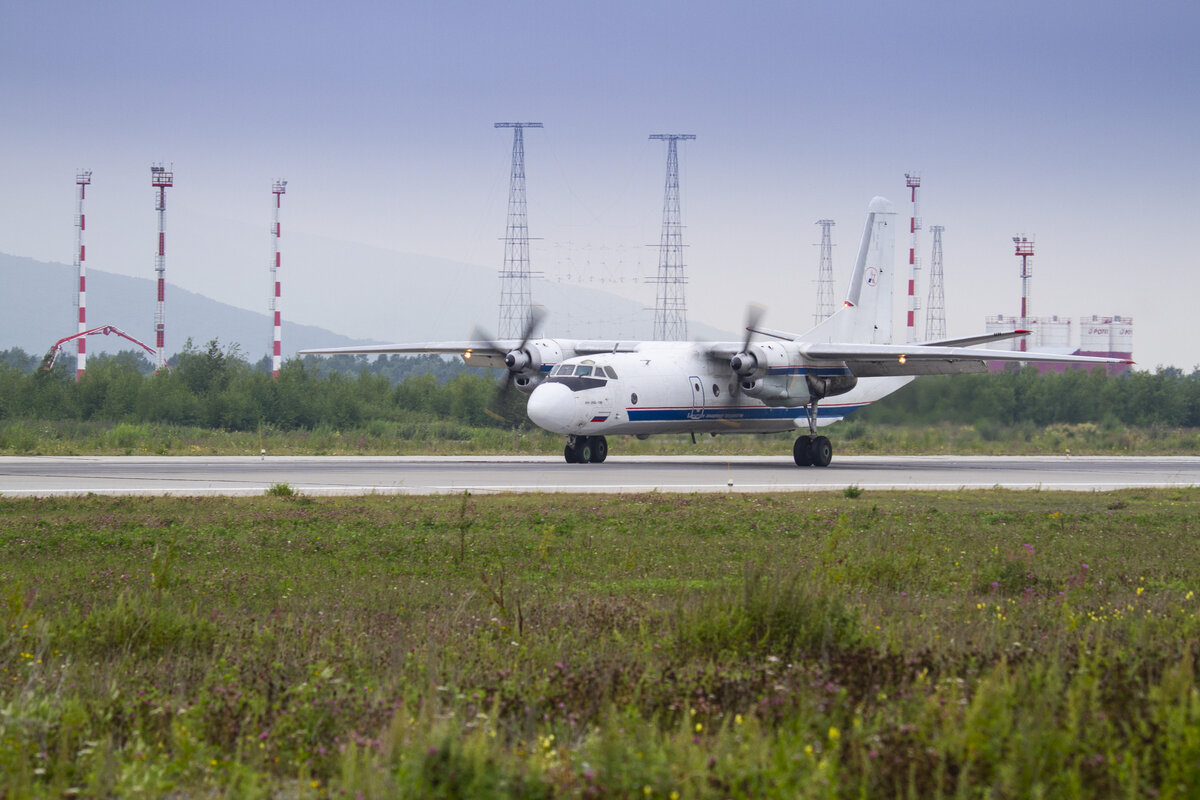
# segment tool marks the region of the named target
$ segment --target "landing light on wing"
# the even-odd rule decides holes
[[[900,364],[905,364],[906,362],[906,355],[901,354],[903,355],[900,355],[898,360]]]
[[[465,353],[464,354],[464,359],[470,359],[473,351],[472,349],[467,349]]]

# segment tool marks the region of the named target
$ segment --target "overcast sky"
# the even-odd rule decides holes
[[[546,128],[525,132],[533,267],[553,280],[585,280],[653,305],[653,286],[637,282],[656,268],[666,149],[651,133],[694,133],[698,139],[680,145],[690,316],[735,331],[749,301],[766,303],[769,327],[802,330],[812,322],[820,218],[834,218],[838,280],[844,283],[871,197],[888,196],[907,220],[906,170],[922,174],[922,219],[944,227],[946,303],[950,335],[980,332],[986,314],[1019,312],[1019,278],[1011,237],[1036,236],[1031,312],[1036,315],[1120,314],[1135,317],[1134,355],[1141,367],[1200,365],[1192,329],[1200,284],[1194,200],[1200,181],[1200,4],[1190,1],[1147,2],[686,2],[306,2],[113,3],[0,0],[0,252],[71,263],[76,168],[94,170],[87,206],[89,267],[152,278],[155,221],[148,166],[156,160],[174,164],[176,184],[168,195],[168,282],[255,310],[266,309],[272,179],[289,180],[283,211],[285,267],[304,256],[287,248],[289,234],[358,243],[500,268],[512,131],[493,129],[494,121],[541,121]],[[284,283],[294,308],[319,308],[300,321],[338,329],[354,308],[320,308],[320,281]],[[927,265],[931,237],[926,229],[920,246]],[[909,242],[897,236],[898,267]]]

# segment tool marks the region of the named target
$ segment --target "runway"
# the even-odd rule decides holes
[[[0,457],[0,497],[87,495],[258,495],[280,482],[305,495],[420,494],[532,492],[780,492],[843,489],[852,485],[867,490],[935,489],[940,490],[992,488],[1097,491],[1126,488],[1200,486],[1200,457],[1151,457],[843,456],[826,468],[798,468],[786,457],[611,456],[604,464],[569,465],[557,456],[354,457],[129,457]]]

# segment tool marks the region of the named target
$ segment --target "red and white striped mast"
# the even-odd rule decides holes
[[[86,187],[90,185],[92,172],[88,170],[77,171],[76,183],[78,187],[76,225],[76,255],[75,264],[78,276],[78,333],[83,334],[86,330],[86,275],[84,233],[86,229],[84,206]],[[86,367],[86,337],[80,336],[77,340],[77,381],[83,378]]]
[[[922,226],[918,211],[918,189],[920,185],[920,175],[915,173],[906,173],[906,184],[911,193],[912,214],[910,218],[910,246],[909,255],[910,273],[908,285],[906,336],[906,343],[916,342],[917,338],[915,325],[916,311],[920,307],[916,292],[917,277],[920,266],[920,262],[918,254],[918,232]]]
[[[1011,237],[1015,247],[1015,253],[1021,260],[1021,304],[1019,328],[1023,330],[1029,330],[1030,320],[1028,313],[1029,289],[1032,272],[1030,262],[1034,254],[1034,238],[1022,235]],[[1027,351],[1026,337],[1019,337],[1019,349],[1023,352]]]
[[[165,368],[165,316],[164,312],[165,294],[165,207],[166,189],[173,185],[173,169],[167,169],[160,163],[151,166],[152,185],[156,190],[156,207],[158,227],[158,244],[155,259],[155,269],[157,280],[157,300],[155,316],[156,352],[156,371]]]
[[[272,361],[272,379],[278,379],[281,366],[281,285],[278,273],[281,263],[281,259],[279,247],[281,197],[286,192],[287,180],[278,180],[273,183],[272,191],[275,199],[274,208],[274,217],[272,229],[273,257],[270,268],[274,292],[271,304],[274,320],[273,352]]]

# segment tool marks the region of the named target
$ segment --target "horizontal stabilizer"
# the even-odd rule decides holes
[[[1004,331],[961,338],[936,340],[917,343],[921,346],[950,346],[965,347],[1027,336],[1032,331],[1026,330],[1014,330],[1012,331]]]

